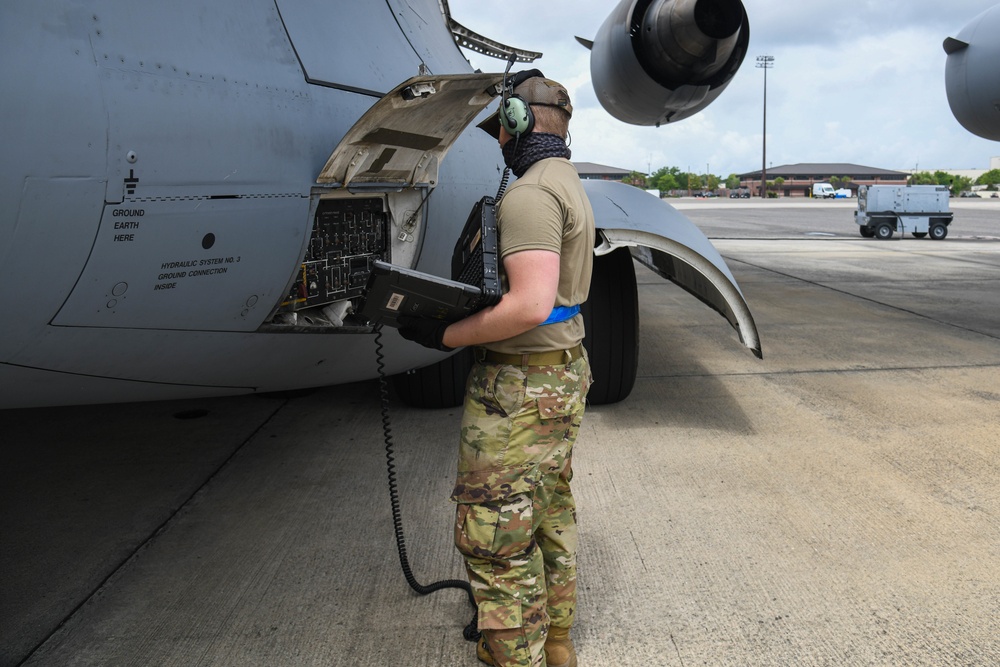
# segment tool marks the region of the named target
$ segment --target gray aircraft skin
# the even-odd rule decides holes
[[[346,3],[275,0],[151,3],[44,0],[5,4],[0,22],[3,97],[0,113],[5,138],[0,177],[0,303],[7,315],[0,337],[0,408],[205,397],[321,386],[369,379],[378,375],[371,328],[344,311],[357,300],[375,258],[449,277],[452,247],[474,202],[497,191],[502,162],[496,142],[473,124],[490,113],[504,75],[474,73],[457,43],[502,57],[514,50],[473,34],[452,19],[446,0],[369,0]],[[676,121],[701,109],[720,94],[745,57],[749,26],[740,0],[621,0],[591,45],[597,95],[613,115],[628,122],[653,125]],[[601,257],[621,247],[725,316],[744,345],[760,356],[760,342],[748,307],[724,261],[697,228],[668,205],[634,188],[615,183],[584,182],[598,218]],[[399,373],[439,362],[447,355],[412,344],[385,330],[385,372]],[[523,62],[538,54],[515,51]],[[612,352],[591,348],[592,358]]]
[[[947,55],[945,75],[947,97],[954,116],[964,128],[976,135],[991,140],[1000,141],[1000,68],[996,65],[1000,58],[1000,3],[978,15],[955,36],[944,39],[943,47]]]

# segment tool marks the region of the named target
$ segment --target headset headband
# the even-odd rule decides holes
[[[512,93],[515,88],[528,79],[536,77],[544,78],[544,76],[540,70],[536,69],[532,69],[515,73],[509,80],[509,89]]]

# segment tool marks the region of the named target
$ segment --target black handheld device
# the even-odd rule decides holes
[[[452,280],[376,260],[364,292],[364,299],[359,309],[361,316],[372,324],[381,324],[397,327],[399,317],[425,317],[450,322],[456,321],[498,302],[502,295],[499,275],[495,205],[493,198],[487,196],[480,199],[474,206],[453,251],[452,262]]]

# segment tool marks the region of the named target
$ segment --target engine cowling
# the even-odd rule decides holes
[[[1000,43],[996,40],[1000,32],[1000,5],[996,5],[979,15],[959,32],[956,38],[949,37],[944,41],[943,48],[948,55],[945,70],[945,81],[948,100],[953,114],[960,124],[973,134],[991,140],[1000,141],[1000,69],[996,65],[1000,52]]]
[[[741,0],[622,0],[600,28],[591,46],[591,73],[596,94],[603,107],[617,119],[635,125],[658,125],[679,120],[697,113],[717,98],[732,79],[745,57],[749,41],[749,22]]]

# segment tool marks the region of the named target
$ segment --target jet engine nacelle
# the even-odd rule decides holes
[[[1000,141],[1000,70],[997,66],[997,60],[1000,55],[1000,43],[996,40],[1000,32],[1000,5],[996,5],[979,15],[959,32],[957,38],[947,38],[942,46],[948,55],[946,63],[945,78],[948,101],[954,115],[961,125],[974,134],[987,139]]]
[[[594,88],[603,107],[617,119],[635,125],[658,125],[679,120],[695,114],[716,99],[732,79],[745,57],[749,40],[749,23],[741,0],[622,0],[603,24],[591,46],[591,70]]]

